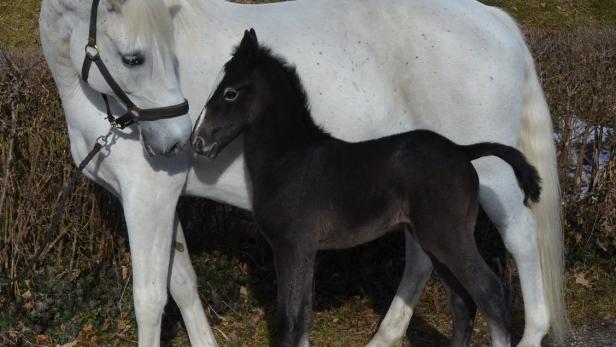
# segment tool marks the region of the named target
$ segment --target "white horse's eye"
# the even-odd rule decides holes
[[[133,54],[122,55],[122,61],[125,66],[130,67],[138,66],[143,64],[145,59],[144,56],[140,53],[137,53]]]
[[[239,95],[239,91],[231,87],[227,87],[224,91],[223,96],[226,102],[232,102],[236,100]]]

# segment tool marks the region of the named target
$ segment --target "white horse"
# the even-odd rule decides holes
[[[551,325],[555,336],[561,339],[568,330],[562,292],[563,257],[559,191],[550,116],[534,67],[533,60],[514,21],[503,12],[470,0],[398,0],[380,1],[358,0],[304,0],[264,5],[240,5],[217,0],[166,0],[102,0],[98,12],[98,51],[118,85],[141,109],[179,104],[185,96],[191,106],[189,114],[193,124],[222,65],[246,28],[255,27],[263,42],[296,64],[304,82],[318,122],[335,136],[350,141],[365,140],[417,128],[430,128],[460,143],[491,141],[518,146],[538,169],[543,180],[542,201],[531,210],[522,205],[522,196],[510,167],[490,157],[473,162],[480,176],[482,207],[497,227],[519,270],[524,302],[525,330],[520,346],[538,346]],[[167,157],[186,143],[191,131],[188,116],[138,122],[136,126],[114,132],[109,144],[85,170],[87,176],[116,195],[122,201],[128,230],[133,268],[133,291],[140,346],[159,346],[161,319],[168,289],[181,310],[192,346],[216,346],[197,292],[195,274],[185,247],[172,248],[172,244],[186,242],[174,209],[180,194],[206,197],[250,210],[250,202],[242,157],[237,143],[212,163],[196,157],[188,149]],[[80,78],[88,32],[91,0],[44,0],[41,7],[40,30],[44,53],[59,90],[67,121],[73,159],[81,161],[97,138],[109,130],[104,104],[98,93],[115,95],[93,64],[87,84]],[[432,269],[423,252],[407,240],[407,258],[403,278],[391,306],[369,346],[388,346],[398,343],[404,335],[418,297]],[[122,103],[111,97],[114,114],[123,113]]]

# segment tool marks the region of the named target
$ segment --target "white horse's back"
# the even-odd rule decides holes
[[[419,128],[428,128],[441,133],[460,143],[469,143],[490,140],[512,145],[517,143],[522,112],[525,71],[524,47],[516,33],[495,18],[488,7],[474,1],[451,2],[426,0],[414,1],[395,0],[387,1],[300,1],[260,5],[240,5],[218,1],[206,2],[201,15],[198,11],[180,12],[181,22],[201,23],[202,31],[193,33],[189,39],[178,37],[178,53],[182,86],[191,105],[193,120],[209,93],[216,75],[246,28],[254,27],[263,42],[296,66],[307,91],[315,120],[336,136],[353,142]],[[187,191],[198,196],[201,184],[217,186],[208,188],[208,197],[225,201],[215,191],[220,188],[229,191],[238,187],[236,170],[243,170],[241,165],[228,158],[223,167],[197,158],[195,172],[188,181]],[[219,173],[216,180],[205,174],[213,165]],[[231,202],[246,207],[248,202],[235,200]],[[232,171],[223,171],[229,165]]]

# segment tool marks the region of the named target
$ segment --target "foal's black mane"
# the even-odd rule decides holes
[[[284,86],[289,85],[289,92],[297,98],[295,99],[287,99],[278,101],[288,104],[284,106],[292,113],[297,113],[286,115],[289,117],[296,117],[301,126],[298,130],[315,138],[322,139],[327,139],[332,138],[330,134],[317,125],[312,117],[308,97],[296,68],[293,64],[288,63],[286,59],[272,52],[270,48],[259,44],[257,50],[251,58],[255,68],[265,72],[264,74],[269,80],[278,78],[279,74],[267,72],[269,71],[273,72],[277,70],[281,71],[282,75],[286,77],[286,83],[273,83],[274,86]],[[245,63],[240,51],[240,46],[236,47],[231,60],[225,64],[225,73],[231,69],[236,68],[235,64],[241,65]],[[274,94],[279,93],[275,90]]]

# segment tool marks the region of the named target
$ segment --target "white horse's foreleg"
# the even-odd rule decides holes
[[[409,232],[405,232],[406,243],[405,260],[405,267],[403,275],[395,296],[378,330],[366,347],[387,347],[400,345],[407,329],[415,307],[419,299],[421,293],[430,275],[432,268],[432,264],[430,259],[417,242]]]
[[[175,222],[176,243],[174,247],[171,272],[170,277],[170,291],[173,298],[180,310],[188,333],[192,347],[212,347],[217,345],[216,341],[206,317],[198,292],[197,287],[196,275],[191,263],[186,242],[181,225],[176,215]]]
[[[133,273],[133,293],[136,318],[138,326],[138,343],[140,347],[158,347],[160,343],[160,338],[162,314],[167,300],[167,287],[174,222],[175,210],[180,191],[171,192],[164,186],[163,182],[148,182],[151,186],[142,188],[132,187],[130,192],[122,195],[122,200],[129,238]]]
[[[309,339],[309,334],[310,333],[306,332],[301,336],[298,346],[299,347],[308,347],[310,346]]]
[[[540,266],[535,216],[530,209],[523,205],[523,196],[510,167],[496,159],[490,158],[485,158],[473,162],[480,173],[480,200],[483,208],[490,219],[497,227],[507,249],[514,258],[519,274],[524,304],[525,320],[524,336],[518,346],[531,347],[540,347],[542,338],[546,335],[549,328],[549,315],[544,296],[542,274]],[[488,167],[487,163],[489,160],[493,161]]]

